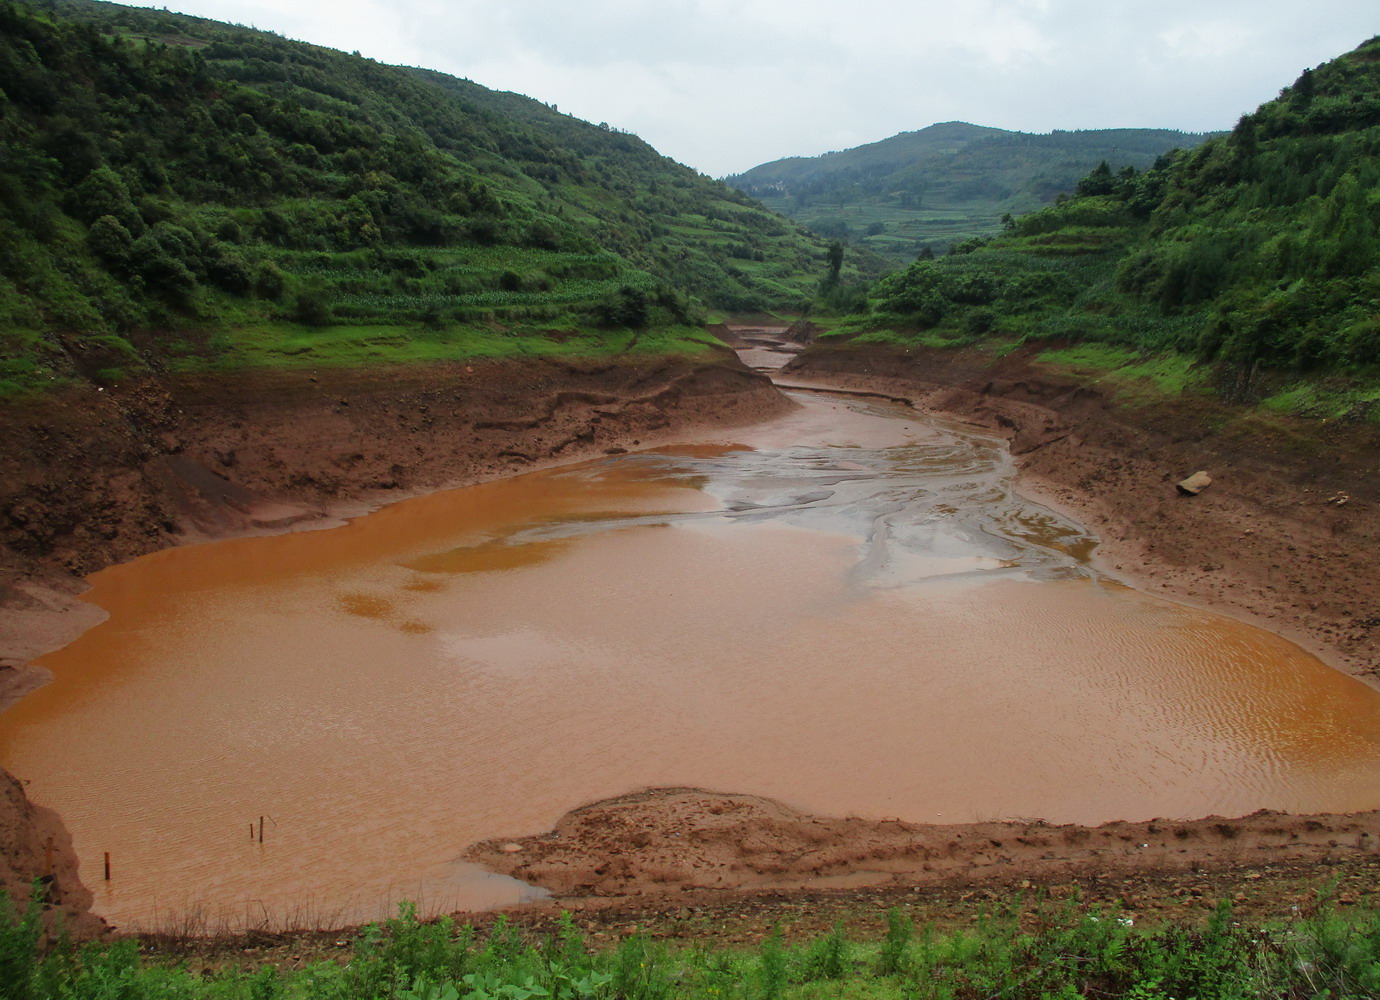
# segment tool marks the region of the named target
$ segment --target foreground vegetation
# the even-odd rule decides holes
[[[859,294],[858,308],[832,332],[866,341],[939,347],[984,343],[999,349],[1042,339],[1103,346],[1071,360],[1098,374],[1155,362],[1180,389],[1195,387],[1320,417],[1380,418],[1380,263],[1380,38],[1303,75],[1276,100],[1243,117],[1231,134],[1162,158],[1144,172],[1102,165],[1080,181],[1072,198],[1010,222],[1000,237],[959,244],[948,256],[922,260]]]
[[[392,921],[364,928],[336,961],[321,961],[291,972],[269,965],[213,971],[144,958],[133,938],[76,949],[62,943],[40,955],[38,907],[17,919],[7,899],[0,903],[0,997],[5,1000],[190,998],[397,998],[401,1000],[500,1000],[699,997],[771,1000],[833,996],[892,998],[1103,997],[1141,1000],[1309,997],[1372,997],[1380,994],[1380,912],[1334,909],[1323,892],[1317,905],[1281,923],[1253,926],[1238,921],[1225,901],[1201,924],[1169,924],[1146,930],[1118,912],[1036,893],[980,915],[972,927],[947,930],[916,928],[903,911],[893,908],[868,941],[849,940],[841,925],[822,937],[787,944],[778,928],[755,949],[705,946],[674,950],[635,934],[613,948],[592,949],[568,913],[551,936],[526,935],[500,918],[484,936],[447,918],[423,924],[408,903]]]
[[[538,102],[432,72],[396,67],[216,21],[86,0],[0,1],[0,397],[84,377],[102,384],[132,373],[232,364],[266,356],[253,344],[276,335],[300,362],[360,356],[347,342],[374,337],[373,361],[427,354],[461,356],[609,349],[601,333],[701,324],[707,309],[743,311],[802,307],[826,269],[826,242],[735,191],[663,156],[635,136],[570,117]],[[855,254],[844,273],[857,275]]]
[[[1105,159],[1114,169],[1151,167],[1157,157],[1175,148],[1193,148],[1206,136],[1163,129],[1115,129],[1029,134],[950,121],[847,150],[812,157],[793,157],[762,164],[725,181],[827,237],[851,240],[897,262],[909,263],[923,250],[938,252],[953,243],[998,232],[1003,216],[1033,212],[1073,189],[1079,179]]]

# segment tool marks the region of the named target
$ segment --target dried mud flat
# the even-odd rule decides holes
[[[1185,822],[1110,823],[1094,828],[1033,822],[993,822],[945,826],[824,818],[800,813],[770,799],[687,788],[661,788],[636,792],[573,810],[546,834],[511,841],[493,840],[474,845],[466,857],[552,889],[553,898],[504,911],[460,915],[483,934],[500,917],[534,934],[556,934],[565,911],[596,945],[637,934],[668,941],[752,946],[778,930],[789,940],[810,940],[842,922],[852,938],[881,937],[887,909],[895,907],[920,922],[962,927],[989,912],[1045,897],[1111,907],[1141,925],[1202,920],[1223,900],[1248,919],[1288,919],[1312,912],[1324,899],[1341,906],[1380,904],[1380,813],[1310,817],[1262,812],[1238,820],[1213,817]],[[257,933],[211,938],[164,935],[144,938],[146,950],[202,961],[206,967],[276,965],[285,969],[351,954],[349,935],[337,931]]]

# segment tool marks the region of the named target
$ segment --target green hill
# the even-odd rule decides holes
[[[949,256],[917,263],[875,285],[869,309],[844,324],[863,339],[939,345],[1046,338],[1109,345],[1076,351],[1085,366],[1144,367],[1144,354],[1157,354],[1156,377],[1175,390],[1197,383],[1240,399],[1260,399],[1277,408],[1321,416],[1380,417],[1380,387],[1373,376],[1380,361],[1380,37],[1303,75],[1278,98],[1243,116],[1232,133],[1168,157],[1149,171],[1097,169],[1078,183],[1076,196],[1014,221],[998,239],[970,243]],[[1326,386],[1315,377],[1318,371],[1353,377]]]
[[[738,311],[797,307],[809,298],[827,267],[825,242],[724,185],[662,156],[638,138],[559,114],[536,101],[431,72],[405,69],[211,20],[82,0],[52,0],[40,8],[0,0],[0,389],[10,393],[59,382],[78,370],[107,379],[145,368],[350,363],[488,354],[613,350],[630,339],[600,332],[698,321],[704,308]],[[666,341],[643,336],[643,349]]]
[[[1117,169],[1128,166],[1144,169],[1172,148],[1190,148],[1204,141],[1203,135],[1158,129],[1118,129],[1030,134],[949,121],[844,151],[778,160],[725,179],[728,183],[826,236],[851,239],[893,259],[910,261],[926,246],[935,252],[954,242],[997,231],[1004,215],[1031,212],[1072,190],[1077,180],[1104,160]]]

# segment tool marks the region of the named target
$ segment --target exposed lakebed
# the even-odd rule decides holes
[[[1380,694],[1262,630],[1152,598],[1099,578],[1086,561],[1094,541],[1078,527],[1010,492],[1011,460],[1000,442],[880,402],[801,395],[792,416],[688,447],[625,455],[402,502],[340,528],[165,551],[95,575],[90,595],[112,618],[44,661],[56,679],[4,715],[0,764],[30,780],[31,797],[64,815],[101,914],[124,926],[163,924],[193,913],[233,925],[375,918],[401,897],[433,909],[512,903],[528,890],[458,859],[475,839],[543,831],[572,806],[646,786],[689,785],[767,795],[813,813],[942,822],[1037,815],[1061,823],[1245,813],[1261,807],[1335,812],[1380,806]],[[113,880],[100,881],[101,853],[112,854]]]

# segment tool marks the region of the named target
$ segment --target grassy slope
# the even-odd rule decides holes
[[[667,275],[680,285],[709,294],[705,276],[721,271],[745,288],[759,291],[758,299],[738,293],[736,301],[720,295],[711,303],[744,311],[801,302],[813,293],[823,270],[820,243],[797,226],[763,208],[759,202],[720,182],[713,182],[682,166],[668,176],[665,159],[635,136],[594,126],[521,95],[486,90],[471,82],[420,70],[419,76],[480,105],[520,122],[553,143],[570,150],[602,177],[599,186],[556,185],[554,192],[593,217],[611,200],[625,195],[646,220],[640,228],[617,234],[611,240],[622,255],[653,273]],[[846,274],[876,276],[884,266],[881,260],[862,253],[847,260]],[[707,184],[718,199],[708,204],[699,192]]]
[[[85,377],[103,381],[150,369],[316,360],[323,364],[521,352],[614,351],[627,339],[599,331],[682,327],[675,347],[696,349],[686,331],[710,308],[739,311],[801,307],[825,270],[825,243],[730,189],[658,154],[639,139],[560,115],[534,101],[429,72],[408,70],[214,21],[84,0],[56,0],[41,9],[0,2],[0,396]]]
[[[1167,130],[1127,129],[1063,132],[1037,136],[951,121],[855,148],[811,158],[789,158],[760,165],[727,181],[762,200],[764,204],[828,235],[850,238],[894,260],[911,261],[923,246],[938,250],[950,244],[997,231],[1003,214],[1033,211],[1073,188],[1076,181],[1104,159],[1117,169],[1127,166],[1146,169],[1162,154],[1176,147],[1190,148],[1203,141],[1204,136]]]
[[[1083,344],[1078,349],[1047,352],[1045,362],[1088,378],[1106,376],[1165,394],[1199,390],[1318,418],[1380,419],[1380,83],[1380,40],[1374,40],[1302,77],[1277,100],[1242,118],[1235,131],[1145,172],[1093,173],[1080,182],[1078,196],[1016,220],[1000,237],[887,277],[874,288],[869,306],[837,325],[833,332],[867,342],[944,346],[984,342],[996,350],[1021,342],[1046,339]]]

